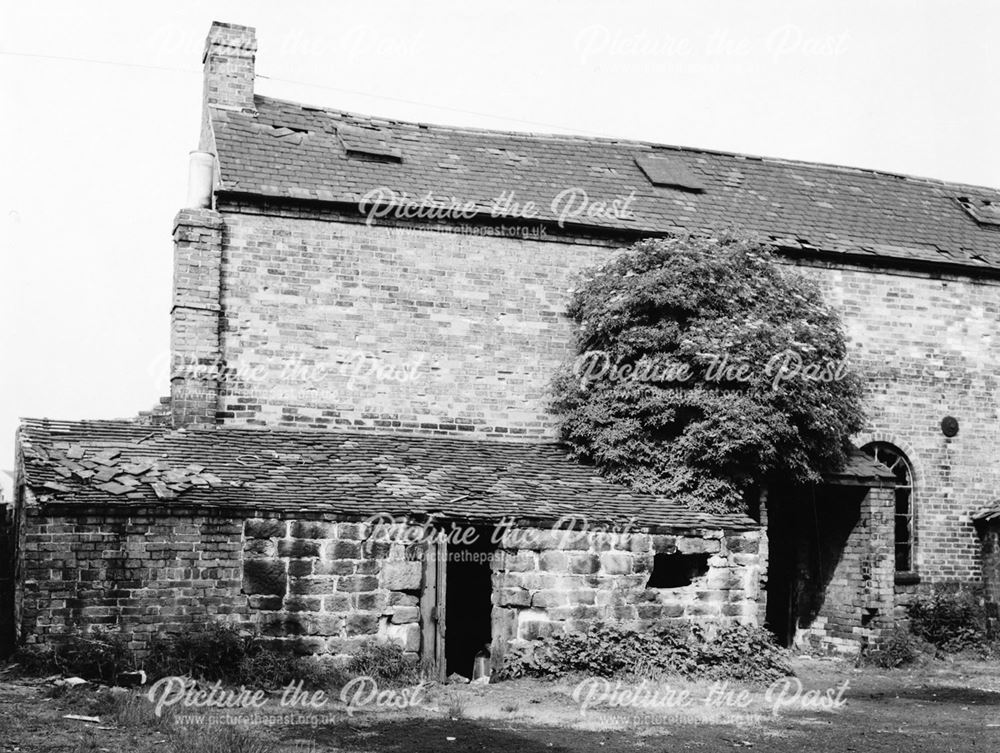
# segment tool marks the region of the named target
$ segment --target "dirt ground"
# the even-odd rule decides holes
[[[754,749],[766,751],[834,751],[899,752],[1000,751],[1000,676],[997,665],[978,662],[933,662],[916,669],[888,671],[859,670],[845,662],[800,658],[795,670],[804,692],[815,690],[822,699],[841,697],[840,708],[804,708],[795,684],[774,689],[769,699],[765,687],[668,680],[640,687],[630,682],[617,689],[597,683],[579,687],[576,681],[544,682],[526,680],[488,685],[431,685],[414,697],[410,691],[392,691],[383,697],[385,707],[401,697],[416,702],[406,709],[376,708],[375,700],[361,708],[349,709],[339,696],[315,708],[307,708],[300,699],[294,707],[270,696],[260,709],[212,710],[171,707],[159,719],[152,714],[153,704],[139,693],[112,693],[81,688],[62,693],[49,681],[8,679],[12,673],[0,674],[0,749],[3,753],[53,751],[80,753],[309,753],[323,751],[396,751],[400,753],[486,751],[540,753],[636,750],[650,751]],[[223,723],[237,717],[253,723],[237,727]],[[66,719],[67,714],[97,717],[100,721]],[[367,701],[371,693],[362,687],[354,698]],[[783,701],[774,715],[775,698]],[[624,692],[634,692],[628,704]]]

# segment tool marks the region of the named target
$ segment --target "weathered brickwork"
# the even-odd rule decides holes
[[[845,499],[828,498],[823,501],[823,510],[800,517],[798,523],[799,571],[804,577],[798,582],[798,625],[794,638],[795,645],[804,648],[855,654],[860,645],[876,641],[884,630],[894,624],[894,562],[891,538],[895,499],[893,489],[876,487],[863,492],[856,505]],[[811,536],[807,529],[812,525],[820,528]],[[842,539],[838,527],[847,535]]]
[[[980,580],[980,543],[970,517],[976,510],[995,500],[1000,483],[1000,312],[1000,288],[994,280],[942,279],[906,274],[843,268],[810,271],[819,279],[828,300],[842,313],[850,341],[850,355],[869,385],[869,428],[857,442],[888,441],[905,452],[914,469],[915,564],[921,583]],[[961,427],[957,436],[948,439],[941,431],[941,420],[948,415],[956,417]]]
[[[577,273],[609,258],[615,249],[591,243],[537,242],[261,214],[223,212],[221,357],[228,372],[217,397],[218,419],[227,424],[321,429],[343,427],[525,438],[552,437],[554,425],[546,404],[551,375],[572,353],[572,330],[564,312]],[[923,583],[980,579],[979,543],[968,516],[990,500],[1000,480],[998,401],[1000,290],[993,281],[857,268],[799,266],[817,279],[846,322],[853,361],[869,383],[869,428],[857,442],[890,441],[906,453],[915,468],[916,569]],[[939,428],[945,414],[959,418],[960,434],[948,440]]]
[[[552,436],[552,423],[544,404],[554,367],[571,355],[571,328],[564,315],[573,273],[608,258],[610,249],[581,245],[529,243],[490,238],[284,218],[226,214],[222,350],[232,379],[223,386],[221,417],[225,423],[310,428],[362,426],[401,430],[524,436]]]
[[[1000,628],[1000,522],[994,520],[982,524],[983,544],[983,591],[990,628],[994,632]]]
[[[300,519],[292,511],[280,517],[244,517],[185,509],[46,513],[30,498],[22,508],[21,634],[27,643],[47,643],[63,633],[103,627],[121,629],[141,656],[154,636],[188,632],[208,623],[228,623],[259,631],[271,643],[299,653],[341,660],[371,639],[393,641],[416,658],[434,649],[424,644],[433,605],[426,558],[446,550],[428,547],[428,529],[402,525],[380,526],[330,519]],[[595,622],[617,623],[640,629],[669,620],[719,624],[731,621],[755,622],[762,566],[759,554],[762,532],[686,531],[672,535],[581,533],[535,528],[506,530],[491,560],[494,646],[501,655],[509,642],[585,627]],[[704,555],[707,570],[682,587],[648,588],[655,554]]]
[[[640,630],[671,621],[718,626],[732,621],[756,625],[762,565],[759,553],[762,531],[728,534],[720,530],[661,535],[636,532],[621,534],[514,529],[502,538],[502,554],[494,568],[494,644],[500,647],[510,640],[529,640],[567,631],[583,631],[598,622],[613,623]],[[665,588],[649,588],[655,554],[674,555],[706,554],[708,568],[687,585]]]
[[[165,511],[138,511],[130,514],[105,511],[76,515],[43,514],[30,500],[24,509],[22,524],[24,545],[18,550],[24,577],[19,592],[21,633],[27,643],[45,643],[55,634],[98,626],[128,628],[134,650],[145,651],[153,635],[181,633],[205,622],[246,623],[251,619],[245,598],[240,598],[242,521],[220,516]]]
[[[211,210],[182,210],[176,217],[174,225],[174,273],[171,318],[171,406],[175,423],[179,425],[214,425],[218,398],[218,367],[221,357],[219,338],[222,243],[223,224],[220,216]]]

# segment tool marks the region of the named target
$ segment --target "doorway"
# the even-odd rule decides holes
[[[453,527],[451,536],[442,529],[427,546],[421,598],[422,626],[422,662],[426,676],[441,681],[454,672],[472,680],[475,656],[482,649],[493,644],[493,567],[498,546],[492,541],[495,528],[491,527],[474,527],[475,536],[456,536]]]
[[[14,651],[16,627],[15,610],[15,545],[16,539],[13,508],[0,503],[0,658],[5,658]]]
[[[492,541],[493,528],[475,528],[475,538],[467,543],[449,543],[446,563],[445,624],[444,656],[447,676],[456,673],[472,680],[475,655],[485,648],[489,649],[492,641],[493,565],[497,547]]]
[[[867,491],[867,487],[818,485],[814,487],[796,487],[776,490],[768,499],[768,564],[765,624],[783,647],[793,646],[799,631],[812,628],[818,617],[840,611],[855,611],[859,586],[852,574],[845,571],[844,559],[849,539],[859,526],[861,503]]]

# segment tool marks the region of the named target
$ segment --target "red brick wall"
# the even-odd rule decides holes
[[[892,442],[905,452],[914,467],[915,479],[916,570],[923,583],[980,579],[980,542],[969,517],[980,507],[996,499],[1000,481],[1000,392],[1000,288],[996,282],[967,279],[934,279],[924,276],[872,272],[854,269],[813,270],[822,283],[827,299],[842,312],[850,340],[851,359],[856,360],[869,385],[870,429],[857,439],[859,444],[877,440]],[[947,414],[958,418],[961,431],[953,438],[944,437],[939,424]]]
[[[545,402],[553,370],[572,353],[571,329],[563,314],[575,273],[609,258],[614,249],[593,244],[525,241],[257,214],[223,212],[221,351],[229,372],[217,401],[223,423],[320,429],[341,426],[533,438],[553,436]],[[852,357],[870,384],[870,423],[859,443],[879,439],[896,443],[914,463],[916,484],[917,568],[924,582],[980,579],[979,544],[968,516],[1000,488],[998,400],[1000,298],[996,282],[816,265],[807,271],[820,280],[828,299],[841,310],[850,336]],[[940,419],[949,413],[960,420],[961,432],[950,441],[940,432]],[[370,373],[384,367],[411,372],[409,380]],[[357,355],[368,357],[356,374]]]
[[[224,385],[221,402],[225,423],[321,428],[338,425],[536,436],[552,434],[544,403],[551,372],[571,351],[569,324],[563,316],[573,273],[609,257],[609,249],[579,245],[535,243],[317,221],[227,214],[224,262],[222,349],[229,369],[254,382]],[[339,371],[357,353],[372,356],[369,364],[414,368],[415,379],[370,378]],[[324,362],[332,367],[327,377],[311,383],[305,374]]]
[[[31,501],[23,509],[22,579],[20,583],[21,633],[27,643],[46,642],[52,634],[98,626],[122,626],[134,637],[131,648],[144,650],[155,633],[179,633],[210,621],[246,622],[251,618],[246,599],[240,596],[242,569],[242,520],[185,511],[130,514],[109,511],[68,516],[45,514]]]

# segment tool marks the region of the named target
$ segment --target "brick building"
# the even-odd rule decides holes
[[[972,516],[994,499],[998,473],[997,379],[1000,258],[1000,191],[878,172],[614,140],[492,132],[383,120],[254,95],[254,30],[214,23],[205,50],[204,118],[193,170],[194,202],[176,216],[170,408],[134,424],[30,422],[21,429],[18,490],[21,544],[19,614],[23,638],[43,636],[76,622],[155,625],[214,617],[254,623],[311,651],[340,654],[345,640],[380,634],[446,663],[434,611],[448,577],[440,567],[386,564],[437,561],[429,549],[379,548],[356,539],[358,519],[388,510],[400,515],[492,527],[507,514],[536,533],[559,515],[585,512],[608,528],[636,525],[621,542],[589,537],[570,546],[497,547],[491,571],[455,577],[469,593],[486,593],[485,629],[499,651],[507,641],[602,618],[647,625],[660,618],[765,621],[786,641],[850,650],[892,623],[895,605],[927,585],[982,583],[981,541]],[[772,490],[759,515],[700,518],[669,503],[616,489],[561,456],[546,403],[550,375],[574,352],[565,307],[575,275],[640,238],[739,227],[772,242],[787,263],[816,278],[847,324],[852,361],[868,381],[871,422],[848,469],[813,489]],[[160,586],[173,595],[168,616],[145,603]],[[93,614],[82,600],[104,598]],[[44,566],[59,553],[60,569]]]

